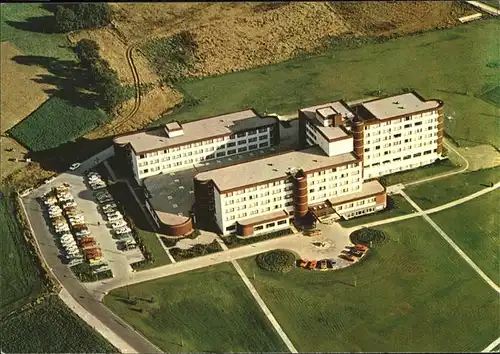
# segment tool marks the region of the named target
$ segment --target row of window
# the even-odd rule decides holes
[[[170,164],[165,164],[161,166],[160,165],[151,167],[151,168],[142,169],[139,171],[141,175],[142,174],[168,169],[184,165],[189,165],[203,161],[215,159],[217,157],[221,157],[233,155],[237,153],[241,153],[258,149],[259,148],[264,148],[269,146],[269,142],[265,142],[258,145],[250,145],[247,147],[243,147],[236,149],[231,149],[226,152],[222,151],[217,153],[213,153],[206,156],[205,157],[201,156],[174,162]],[[148,161],[138,162],[138,166],[141,167],[148,165]],[[157,164],[161,160],[157,159],[149,164]],[[162,159],[162,161],[167,161],[171,159]]]
[[[371,197],[360,201],[354,202],[352,202],[338,206],[336,209],[338,211],[345,209],[349,209],[354,207],[355,205],[358,206],[364,205],[366,202],[366,204],[376,202],[376,197]]]
[[[367,125],[363,128],[366,130],[372,129],[376,129],[380,127],[385,126],[397,124],[404,122],[410,121],[413,119],[418,119],[423,118],[423,117],[432,115],[437,114],[437,111],[432,111],[425,113],[421,114],[417,114],[398,119],[390,120],[388,120],[379,124],[369,125]],[[437,121],[437,117],[433,118],[427,119],[424,122],[429,123]]]
[[[268,127],[264,128],[260,128],[257,130],[247,131],[249,132],[238,133],[235,135],[205,140],[176,147],[168,149],[160,150],[149,153],[139,155],[139,159],[148,158],[164,154],[168,154],[173,152],[177,152],[182,150],[186,150],[204,145],[209,145],[218,142],[220,142],[244,138],[248,135],[249,137],[258,134],[256,133],[265,134],[258,137],[253,137],[248,139],[249,143],[254,142],[258,140],[263,140],[267,139],[267,135]],[[227,145],[229,147],[236,145],[236,143],[239,145],[246,144],[247,140],[238,140],[237,142],[228,142]],[[269,128],[272,130],[272,127]]]
[[[381,162],[374,163],[370,165],[366,165],[365,167],[367,168],[372,167],[377,167],[377,166],[390,164],[392,162],[398,162],[404,160],[408,160],[412,158],[412,157],[415,158],[431,154],[432,152],[436,153],[438,149],[433,149],[435,150],[428,150],[423,152],[419,152],[412,155],[413,154],[406,155],[402,157],[398,157],[391,160],[386,160],[380,163]]]

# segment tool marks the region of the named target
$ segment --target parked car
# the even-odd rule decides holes
[[[119,235],[121,234],[130,233],[132,230],[127,226],[128,227],[118,228],[120,229],[115,229],[114,232]]]
[[[54,181],[55,179],[55,177],[51,177],[51,178],[45,180],[44,183],[47,184],[48,184]]]
[[[111,215],[107,215],[107,217],[108,221],[113,222],[115,222],[123,219],[123,216],[120,214],[113,214]]]
[[[316,268],[317,262],[318,261],[311,261],[309,265],[309,269],[313,270],[314,269]]]
[[[350,262],[354,262],[355,261],[354,257],[351,256],[347,254],[340,254],[339,257],[340,258],[344,259]]]
[[[77,169],[81,166],[81,163],[77,162],[75,163],[74,163],[68,168],[72,171],[76,170]]]
[[[326,270],[327,268],[327,260],[321,260],[320,263],[320,269],[322,270]]]
[[[123,228],[121,227],[127,226],[127,224],[123,219],[119,219],[121,220],[118,220],[114,222],[112,222],[111,227],[114,229]]]

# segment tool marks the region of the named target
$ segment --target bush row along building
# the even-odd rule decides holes
[[[386,205],[386,190],[375,178],[432,163],[442,155],[444,129],[443,102],[439,100],[425,100],[415,92],[365,102],[349,106],[342,100],[299,109],[298,150],[264,155],[245,162],[227,163],[243,154],[280,145],[280,121],[275,117],[261,117],[252,109],[203,119],[183,124],[174,121],[162,127],[119,136],[114,139],[116,154],[128,165],[137,181],[146,187],[146,205],[161,231],[172,235],[182,235],[190,232],[195,227],[213,229],[225,235],[232,234],[248,236],[288,227],[291,221],[299,222],[312,217],[350,218],[384,209]],[[192,170],[190,194],[182,198],[188,200],[189,210],[179,213],[164,209],[151,199],[161,193],[160,203],[166,198],[171,199],[170,188],[149,188],[160,174],[167,177],[187,170]],[[215,160],[219,163],[225,158],[225,166],[201,171],[196,167]]]

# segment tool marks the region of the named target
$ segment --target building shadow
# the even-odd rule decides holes
[[[27,157],[32,159],[33,162],[39,163],[42,168],[47,170],[51,170],[57,173],[68,172],[68,168],[72,163],[83,161],[107,148],[112,145],[112,137],[91,140],[83,137],[70,142],[64,143],[54,148],[35,152],[30,151],[27,153]]]
[[[18,64],[29,66],[37,66],[46,69],[49,74],[41,74],[31,80],[37,83],[54,86],[54,88],[45,89],[44,92],[52,97],[58,97],[65,100],[72,105],[92,109],[99,105],[99,97],[95,91],[95,85],[93,84],[89,70],[80,66],[78,62],[67,60],[60,60],[56,58],[43,56],[26,56],[18,55],[11,59]]]

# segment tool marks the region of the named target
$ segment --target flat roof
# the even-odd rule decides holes
[[[114,142],[121,145],[130,144],[137,154],[152,151],[164,149],[175,146],[186,144],[193,141],[205,140],[213,137],[227,135],[241,131],[257,128],[275,123],[277,118],[262,118],[252,109],[249,109],[241,111],[217,116],[198,120],[182,124],[183,135],[171,138],[166,135],[165,126],[150,130],[137,132],[120,136],[114,138]],[[168,123],[170,127],[174,127],[173,123]]]
[[[200,173],[195,177],[199,180],[212,180],[220,192],[240,189],[247,186],[262,184],[268,181],[281,179],[286,177],[288,172],[293,169],[298,170],[302,169],[306,173],[310,171],[321,170],[330,166],[347,164],[359,160],[352,152],[330,157],[325,154],[319,146],[314,146],[303,150],[288,152],[222,168]]]
[[[280,126],[281,135],[286,137],[285,132],[292,131],[291,136],[278,146],[265,148],[227,157],[222,157],[211,161],[198,164],[194,167],[184,170],[148,177],[143,180],[143,184],[151,195],[149,202],[162,222],[172,225],[180,224],[186,220],[194,202],[194,193],[190,193],[193,189],[193,177],[201,172],[208,171],[219,168],[254,159],[287,149],[294,149],[297,145],[296,139],[290,139],[296,136],[298,127],[295,123],[293,129],[288,129]]]
[[[436,100],[425,101],[414,93],[407,93],[374,100],[360,104],[375,118],[381,120],[383,120],[398,116],[402,116],[411,114],[415,112],[436,109],[440,106],[440,102]]]
[[[326,127],[321,124],[316,118],[316,110],[324,116],[338,113],[342,114],[343,120],[349,119],[353,119],[354,115],[352,111],[341,101],[336,101],[327,103],[305,108],[300,109],[308,118],[312,120],[318,130],[328,139],[335,139],[344,138],[350,135],[343,129],[339,127],[328,126]]]
[[[360,191],[337,197],[329,198],[330,203],[335,206],[335,205],[342,204],[349,201],[363,199],[363,197],[367,197],[371,195],[375,195],[381,193],[385,191],[385,187],[377,180],[373,180],[362,183],[362,187]]]

